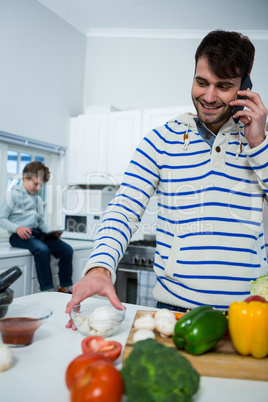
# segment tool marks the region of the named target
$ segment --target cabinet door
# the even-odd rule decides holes
[[[59,282],[58,271],[59,271],[58,266],[58,259],[51,255],[51,263],[50,263],[53,281],[53,284],[55,288],[59,286]],[[39,283],[37,277],[34,259],[32,261],[32,271],[31,278],[32,276],[31,283],[31,294],[41,292],[40,290]]]
[[[105,152],[107,146],[108,114],[99,114],[95,115],[82,115],[71,119],[71,124],[69,137],[68,156],[68,184],[89,184],[101,182],[100,181],[101,174],[107,172],[107,160]]]
[[[136,148],[141,140],[141,111],[137,110],[132,111],[114,112],[109,114],[109,130],[108,151],[107,155],[108,161],[108,172],[113,175],[117,183],[120,183],[123,175],[129,163]]]
[[[73,274],[72,276],[73,284],[77,283],[82,277],[82,272],[89,258],[91,252],[91,248],[87,249],[77,250],[74,252],[73,259]]]
[[[32,256],[28,256],[26,257],[19,257],[5,258],[0,260],[0,274],[12,267],[17,266],[22,270],[22,274],[10,287],[14,292],[14,298],[24,296],[30,294],[31,269],[32,260]]]
[[[143,110],[143,114],[142,135],[144,136],[153,129],[165,124],[169,120],[175,118],[175,117],[188,112],[195,113],[195,109],[193,105],[184,106],[165,108],[161,108],[147,109]]]

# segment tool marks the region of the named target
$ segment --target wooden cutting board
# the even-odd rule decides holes
[[[261,359],[257,359],[250,356],[240,356],[234,349],[232,343],[229,337],[223,338],[211,351],[199,356],[193,356],[181,350],[179,352],[173,342],[172,337],[168,338],[162,338],[156,332],[156,340],[161,343],[169,347],[171,347],[189,360],[192,365],[198,372],[202,376],[231,378],[268,381],[268,357]],[[128,354],[129,355],[133,348],[133,335],[136,330],[134,327],[134,321],[150,311],[137,311],[137,312],[130,331],[123,354],[123,365]]]

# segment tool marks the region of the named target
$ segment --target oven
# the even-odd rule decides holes
[[[154,258],[156,243],[155,239],[151,240],[140,240],[131,242],[124,254],[117,268],[117,278],[115,284],[115,288],[117,295],[121,302],[124,302],[134,304],[142,304],[151,307],[157,303],[152,298],[151,292],[153,287],[148,281],[148,288],[146,288],[146,283],[140,283],[145,276],[147,282],[150,275],[150,280],[157,280],[153,270]],[[140,299],[141,293],[141,286],[143,286],[142,290],[144,297]]]

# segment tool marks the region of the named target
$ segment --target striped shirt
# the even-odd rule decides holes
[[[268,138],[255,149],[250,148],[244,135],[242,124],[236,125],[232,118],[222,126],[214,140],[210,143],[204,139],[210,135],[205,126],[206,134],[197,129],[201,124],[190,115],[182,115],[151,131],[142,141],[136,150],[126,171],[118,193],[108,206],[100,229],[95,240],[93,250],[83,273],[96,266],[101,266],[110,270],[114,282],[117,266],[132,236],[137,229],[150,197],[156,192],[158,199],[156,247],[154,269],[157,276],[157,281],[153,294],[157,301],[187,308],[192,308],[206,304],[225,311],[232,301],[244,299],[249,294],[251,287],[250,281],[268,273],[263,236],[263,203],[268,191]]]

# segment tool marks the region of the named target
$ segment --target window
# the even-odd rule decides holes
[[[66,149],[52,144],[42,142],[24,137],[19,136],[0,131],[0,166],[1,170],[0,191],[0,203],[8,190],[21,182],[23,170],[27,163],[34,161],[40,161],[50,168],[51,178],[47,184],[43,186],[39,194],[43,201],[43,210],[46,222],[50,226],[54,228],[58,228],[58,208],[56,208],[57,201],[55,196],[58,184],[64,182],[64,157]],[[8,241],[8,233],[0,227],[0,242]]]

